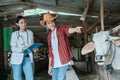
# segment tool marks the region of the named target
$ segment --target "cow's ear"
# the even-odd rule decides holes
[[[112,41],[115,45],[120,46],[120,37],[119,39],[113,40]]]
[[[87,44],[82,48],[81,52],[83,56],[84,55],[93,51],[94,49],[94,44],[95,43],[91,42]]]

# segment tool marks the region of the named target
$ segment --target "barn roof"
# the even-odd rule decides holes
[[[8,18],[14,18],[16,15],[23,14],[25,15],[25,10],[30,10],[32,9],[35,16],[39,16],[40,19],[41,17],[41,15],[46,12],[44,11],[45,10],[50,10],[54,12],[58,12],[60,15],[58,19],[59,23],[61,23],[71,25],[84,25],[84,20],[88,21],[86,22],[92,25],[91,26],[93,26],[100,23],[100,1],[102,0],[0,0],[0,18],[4,19]],[[104,6],[104,21],[105,25],[116,25],[120,24],[120,0],[103,0]],[[91,27],[90,29],[88,26],[88,32],[91,29],[93,28]],[[68,13],[70,14],[61,14],[63,13]],[[45,9],[42,11],[41,9]],[[32,13],[30,12],[28,11],[28,13]],[[34,18],[37,20],[40,20],[38,19]],[[72,14],[74,15],[69,15]],[[60,13],[61,11],[62,13]],[[36,13],[38,14],[35,14]],[[34,20],[33,21],[34,23]]]

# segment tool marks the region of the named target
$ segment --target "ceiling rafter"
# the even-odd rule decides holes
[[[29,0],[20,0],[23,2],[29,2]]]
[[[60,11],[64,12],[73,13],[81,14],[84,10],[83,8],[79,8],[66,6],[56,5],[51,5],[40,3],[26,2],[13,2],[9,3],[6,3],[0,4],[0,7],[6,6],[9,5],[7,6],[12,5],[25,5],[30,7],[28,8],[23,8],[22,10],[18,10],[11,12],[13,11],[9,12],[11,11],[7,12],[2,12],[1,11],[0,16],[2,16],[10,14],[15,14],[19,12],[19,13],[24,11],[24,10],[36,8],[51,9],[49,10],[58,11],[56,12]],[[90,9],[89,14],[93,14],[98,15],[99,11],[99,10],[94,9]],[[113,13],[111,13],[111,17],[112,15],[113,14],[113,16],[117,16],[115,17],[119,16],[118,17],[120,16],[120,11],[119,11],[115,13]],[[91,7],[94,0],[90,0],[89,5],[90,6],[89,9]],[[109,11],[108,10],[104,10],[105,13]]]
[[[59,8],[65,9],[63,8],[71,9],[73,12],[73,10],[76,11],[83,11],[83,9],[77,8],[75,7],[65,6],[51,5],[41,3],[29,2],[12,2],[10,3],[11,2],[7,3],[0,4],[0,7],[3,6],[16,5],[31,5],[36,6],[47,7],[56,8],[54,7]],[[57,2],[56,1],[56,3],[57,3]]]
[[[15,10],[4,12],[0,12],[0,17],[7,15],[14,15],[12,16],[19,14],[25,10],[31,9],[31,7],[29,6],[25,6],[23,9]]]
[[[92,29],[96,27],[96,25],[100,23],[100,22],[99,18],[95,23],[91,24],[93,25],[89,27],[85,32],[86,33],[90,32]],[[105,14],[104,18],[108,16],[110,13],[109,11],[107,14]]]
[[[77,13],[82,12],[83,12],[84,9],[83,8],[79,8],[67,6],[63,6],[57,5],[58,6],[45,4],[42,3],[38,3],[30,2],[27,0],[29,2],[14,2],[4,3],[0,4],[0,7],[4,6],[15,5],[28,5],[26,6],[30,5],[37,6],[35,7],[41,6],[41,8],[48,8],[49,7],[51,9],[56,8],[56,10],[60,9],[64,9],[62,10],[67,9],[70,11],[71,9],[71,12],[77,12],[75,13],[79,12]],[[95,9],[94,9],[90,9],[91,12],[95,12],[96,13],[100,11]],[[90,4],[93,4],[91,2],[93,1],[91,0]],[[105,10],[105,12],[107,11],[109,10]]]
[[[93,4],[94,0],[88,0],[85,8],[84,11],[83,15],[84,17],[83,25],[84,25],[86,21],[87,15],[89,8],[91,8],[92,4]]]
[[[55,0],[55,4],[56,6],[60,4],[59,3],[58,0]]]
[[[55,5],[50,5],[41,3],[27,2],[12,2],[10,3],[6,3],[0,4],[0,7],[6,6],[10,5],[8,6],[13,5],[21,5],[32,6],[33,8],[37,8],[50,9],[56,11],[64,10],[63,11],[63,12],[67,10],[67,11],[73,13],[71,12],[75,13],[79,13],[83,11],[83,9],[72,7],[63,6]],[[0,12],[1,16],[6,14],[6,15],[10,13],[4,12],[2,13],[1,14]],[[25,10],[24,8],[23,11]],[[22,10],[21,9],[21,11],[22,11]],[[16,10],[16,12],[17,12],[17,11]],[[20,12],[20,11],[19,10],[19,12]]]

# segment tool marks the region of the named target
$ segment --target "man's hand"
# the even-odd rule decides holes
[[[81,28],[84,28],[82,27],[76,27],[75,30],[76,31],[74,32],[81,33]]]
[[[81,29],[82,28],[84,27],[79,27],[79,26],[75,28],[70,28],[68,29],[68,33],[72,34],[73,33],[78,32],[76,33],[81,33],[82,32]]]
[[[52,75],[52,69],[53,68],[49,67],[48,72],[49,75]]]

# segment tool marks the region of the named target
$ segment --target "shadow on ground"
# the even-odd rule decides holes
[[[79,79],[80,80],[99,80],[99,76],[98,76],[94,73],[88,73],[77,68],[78,67],[73,66],[74,69]]]

